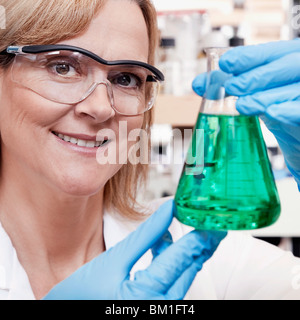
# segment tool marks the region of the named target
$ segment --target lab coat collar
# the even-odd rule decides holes
[[[5,297],[9,300],[35,300],[35,298],[30,285],[28,277],[25,271],[21,265],[19,261],[15,250],[12,244],[10,239],[0,223],[0,295]]]

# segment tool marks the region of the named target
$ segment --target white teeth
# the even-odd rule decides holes
[[[74,138],[71,138],[70,142],[73,144],[77,144],[78,143],[78,139]],[[63,140],[65,139],[63,138],[62,138]]]
[[[79,146],[82,147],[92,148],[99,147],[105,142],[103,141],[90,141],[78,139],[63,135],[64,134],[59,134],[55,133],[59,138],[65,141]]]
[[[89,148],[93,148],[93,147],[97,146],[97,143],[92,141],[88,141],[88,143],[87,141],[85,146]]]
[[[70,142],[71,138],[72,137],[67,136],[63,136],[63,140],[67,141],[65,142]]]
[[[77,143],[78,146],[85,147],[87,143],[86,141],[82,140],[79,139]]]

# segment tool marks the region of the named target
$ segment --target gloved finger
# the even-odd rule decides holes
[[[135,263],[166,233],[173,219],[173,209],[174,203],[172,199],[163,204],[151,217],[138,227],[138,229],[129,235],[126,239],[119,243],[114,247],[106,253],[109,254],[110,260],[117,257],[119,262],[119,267],[126,273],[130,271]]]
[[[291,53],[293,54],[286,55],[279,59],[268,64],[261,66],[237,76],[230,78],[225,84],[225,88],[227,93],[234,96],[243,96],[253,94],[261,91],[288,85],[300,81],[300,74],[299,70],[300,66],[300,53]]]
[[[223,232],[212,233],[194,230],[179,240],[167,249],[152,262],[152,263],[146,270],[135,273],[135,281],[141,286],[150,288],[154,291],[165,293],[169,290],[180,277],[192,264],[196,264],[198,270],[201,270],[203,264],[214,252],[219,244],[227,234]]]
[[[193,263],[189,268],[187,268],[179,278],[169,290],[166,296],[166,300],[183,300],[185,297],[195,279],[196,276],[199,271],[199,266],[197,263]]]
[[[167,232],[166,232],[162,238],[158,240],[158,242],[152,247],[151,252],[152,250],[153,259],[154,259],[161,254],[170,246],[173,244],[173,241],[171,233],[169,231]]]
[[[218,100],[224,98],[224,85],[226,81],[232,77],[232,75],[225,73],[224,72],[219,70],[215,70],[208,74],[207,73],[201,74],[195,78],[192,85],[195,92],[196,93],[200,96],[205,96],[206,99],[213,100]]]
[[[203,254],[187,269],[184,272],[169,290],[167,296],[167,300],[181,300],[185,297],[197,274],[202,268],[205,262],[210,259],[213,254],[217,248],[220,242],[220,237],[225,237],[226,233],[219,233],[213,231],[214,235],[211,238],[211,242],[212,250],[210,251],[203,252]]]
[[[279,104],[274,104],[268,107],[266,111],[266,116],[272,119],[276,119],[276,120],[286,124],[297,126],[299,127],[299,135],[300,133],[300,101],[290,101]]]
[[[216,70],[214,71],[213,71],[207,75],[206,86],[206,91],[204,95],[205,98],[209,100],[218,100],[223,99],[225,94],[225,90],[224,86],[227,80],[231,78],[233,76],[224,72],[220,70]]]
[[[192,84],[192,89],[193,87],[194,92],[200,96],[203,96],[206,90],[207,73],[203,73],[203,74],[198,75],[194,80]]]
[[[290,101],[300,100],[300,83],[296,83],[294,84],[285,86],[278,88],[268,90],[264,91],[258,92],[252,95],[244,96],[240,97],[237,102],[236,107],[239,112],[244,115],[259,115],[265,113],[266,109],[275,104],[279,104]],[[293,117],[293,110],[284,109],[281,111],[291,113],[290,116]]]
[[[140,282],[134,281],[125,281],[122,285],[120,291],[120,298],[130,297],[135,300],[137,299],[142,300],[149,300],[151,297],[151,300],[183,300],[187,293],[197,274],[199,270],[197,263],[193,264],[186,270],[184,272],[170,289],[167,293],[159,291],[148,283],[147,286],[141,286]]]
[[[252,46],[238,47],[228,51],[221,57],[220,62],[220,66],[223,71],[229,73],[236,75],[246,72],[250,70],[269,63],[291,53],[300,51],[300,43],[299,39],[288,41],[279,41],[263,44]]]

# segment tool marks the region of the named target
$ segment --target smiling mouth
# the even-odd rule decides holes
[[[109,140],[107,139],[99,141],[91,141],[79,139],[65,135],[58,133],[53,131],[52,133],[59,138],[64,141],[80,147],[93,148],[98,148],[103,146],[108,143]]]

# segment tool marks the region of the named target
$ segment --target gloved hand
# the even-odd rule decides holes
[[[184,298],[198,271],[200,271],[203,265],[212,255],[226,235],[224,232],[207,232],[193,231],[182,238],[177,242],[173,244],[169,234],[167,230],[173,218],[173,201],[168,201],[134,232],[121,242],[82,267],[69,277],[54,287],[43,300],[117,300],[121,299],[128,300],[179,300]],[[145,270],[136,272],[134,280],[130,280],[130,270],[149,248],[153,248],[154,258],[150,266]]]
[[[300,39],[289,41],[283,41],[254,46],[240,47],[230,50],[223,55],[220,61],[220,67],[222,71],[234,75],[225,82],[225,89],[228,94],[239,97],[237,104],[237,109],[241,114],[248,115],[259,115],[266,124],[269,129],[275,136],[283,152],[288,168],[294,176],[298,184],[300,191]],[[193,84],[194,91],[202,96],[205,90],[206,75],[204,74],[196,78]]]

